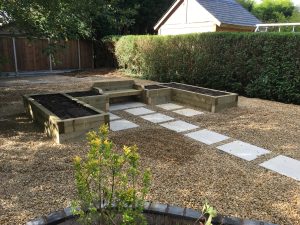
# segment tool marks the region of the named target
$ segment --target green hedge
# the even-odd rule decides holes
[[[125,68],[132,74],[138,75],[146,79],[154,80],[162,82],[179,82],[211,88],[236,92],[243,95],[262,98],[290,103],[300,104],[300,34],[292,33],[205,33],[203,34],[195,34],[172,36],[123,36],[117,41],[115,54],[118,60],[119,66]]]

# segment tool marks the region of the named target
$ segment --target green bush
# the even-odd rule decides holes
[[[101,126],[98,132],[93,131],[88,133],[87,137],[90,148],[85,158],[75,157],[74,161],[76,185],[78,194],[77,198],[73,203],[73,210],[74,214],[79,215],[79,221],[83,224],[102,224],[111,225],[115,224],[126,225],[145,225],[147,223],[142,213],[144,206],[144,200],[149,190],[151,175],[149,169],[142,173],[140,169],[140,157],[136,146],[129,147],[123,146],[123,152],[119,152],[113,147],[113,143],[108,138],[108,126]]]
[[[251,97],[256,97],[285,102],[300,104],[300,34],[294,33],[205,33],[201,34],[195,34],[171,36],[123,36],[116,43],[116,49],[115,53],[120,67],[124,68],[131,73],[145,78],[162,82],[179,82],[234,92]]]

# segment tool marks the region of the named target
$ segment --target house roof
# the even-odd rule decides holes
[[[262,22],[249,12],[238,3],[234,0],[196,0],[199,4],[207,10],[216,20],[218,25],[226,24],[244,26],[254,26]],[[173,13],[181,4],[184,0],[177,0],[157,23],[153,29],[158,30],[161,26]]]
[[[245,26],[254,26],[262,22],[259,20],[253,15],[234,0],[197,0],[197,2],[201,5],[217,19],[220,23]]]

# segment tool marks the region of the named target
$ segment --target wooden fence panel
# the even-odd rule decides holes
[[[48,40],[44,39],[37,39],[29,40],[25,38],[16,38],[16,52],[18,64],[18,70],[21,71],[30,71],[45,70],[49,70],[49,58],[45,52],[46,47],[47,48],[48,44]]]
[[[53,66],[53,69],[77,69],[79,68],[78,49],[78,44],[76,40],[72,40],[65,42],[66,41],[62,41],[60,44],[64,46],[64,48],[60,49],[54,56],[54,60],[55,62]]]
[[[81,64],[81,68],[94,68],[93,53],[93,45],[91,41],[80,40],[80,54]]]
[[[14,58],[13,46],[13,42],[11,37],[0,37],[0,72],[10,72],[15,71]]]
[[[48,39],[36,39],[30,40],[26,38],[20,37],[16,37],[15,40],[16,49],[16,53],[18,72],[48,70],[50,70],[50,60],[48,56],[45,51],[48,46]],[[54,56],[54,61],[52,64],[52,70],[79,69],[79,61],[78,40],[71,40],[67,42],[63,41],[59,44],[65,46],[59,50]],[[0,37],[0,72],[15,72],[14,54],[13,45],[13,41],[12,37]],[[80,65],[82,69],[90,68],[94,68],[93,55],[93,45],[91,41],[80,41]]]

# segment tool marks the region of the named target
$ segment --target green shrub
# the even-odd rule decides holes
[[[119,153],[113,150],[113,143],[108,140],[108,126],[102,126],[98,132],[89,132],[88,137],[89,145],[90,149],[85,160],[75,156],[74,162],[76,183],[78,195],[77,200],[73,202],[73,210],[75,214],[79,215],[80,222],[84,224],[100,224],[143,225],[147,223],[142,213],[144,205],[144,200],[149,190],[150,182],[150,173],[148,169],[142,174],[139,167],[139,156],[136,146],[128,147],[124,146],[123,152]]]
[[[201,34],[195,34],[171,36],[123,36],[117,41],[115,53],[120,67],[124,68],[132,74],[138,75],[143,78],[164,82],[179,82],[234,92],[251,97],[256,97],[285,102],[300,104],[300,34],[294,33],[205,33]]]

